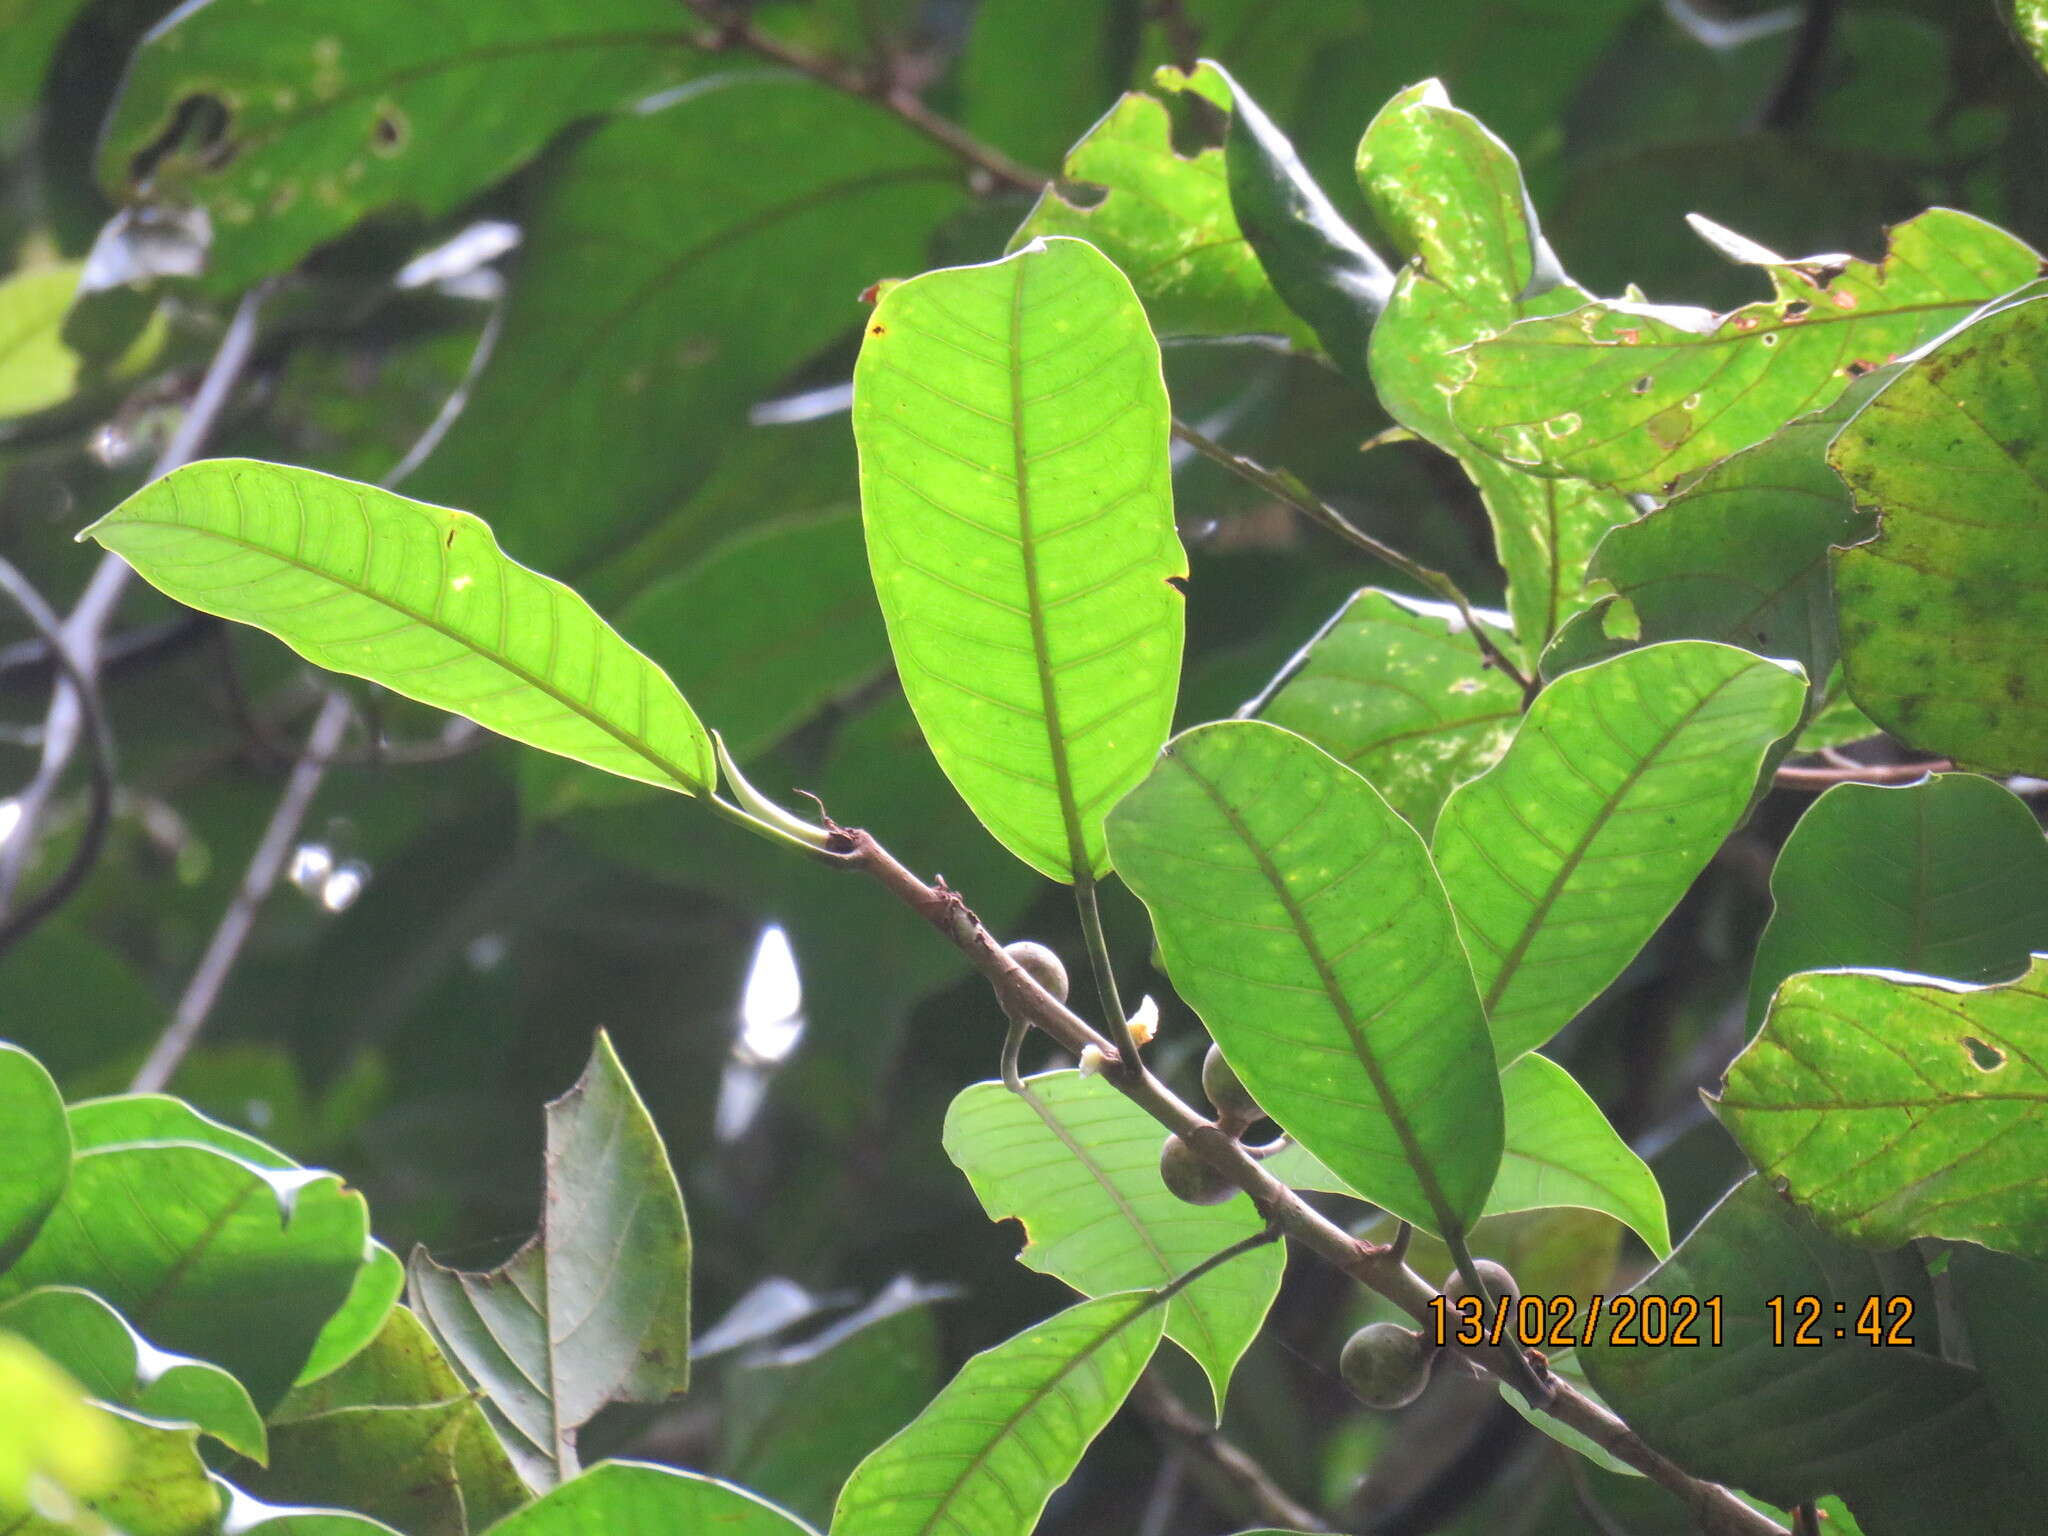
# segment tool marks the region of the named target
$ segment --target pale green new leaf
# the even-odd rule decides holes
[[[79,266],[69,263],[19,271],[0,281],[0,421],[27,415],[63,402],[74,390],[79,370],[79,357],[62,340],[61,326],[78,281]]]
[[[1835,254],[1788,261],[1711,225],[1701,227],[1712,244],[1768,271],[1775,296],[1727,314],[1625,301],[1603,301],[1551,318],[1528,320],[1472,348],[1473,370],[1452,403],[1457,423],[1470,437],[1507,462],[1548,474],[1578,476],[1622,491],[1664,493],[1692,473],[1766,438],[1793,419],[1830,403],[1854,378],[1907,353],[2038,274],[2040,257],[2018,238],[1968,214],[1936,208],[1892,229],[1887,257],[1877,264]]]
[[[28,1511],[32,1492],[47,1498],[52,1487],[72,1496],[96,1492],[115,1479],[121,1460],[124,1438],[112,1416],[89,1402],[80,1384],[32,1344],[8,1331],[0,1331],[0,1517],[12,1520]]]
[[[1500,763],[1452,795],[1438,820],[1433,849],[1479,984],[1499,1057],[1505,1064],[1546,1042],[1623,970],[1746,812],[1768,749],[1797,725],[1805,698],[1804,678],[1797,670],[1717,643],[1682,641],[1646,647],[1565,675],[1540,695]]]
[[[925,1411],[860,1464],[842,1492],[832,1520],[831,1536],[915,1536],[950,1529],[980,1536],[1028,1536],[1047,1502],[1124,1401],[1157,1348],[1165,1318],[1148,1293],[1118,1293],[1076,1305],[969,1360]]]
[[[1862,1245],[1890,1246],[1919,1237],[1952,1237],[2039,1259],[2048,1257],[2048,958],[2038,956],[2027,976],[2006,986],[1980,989],[1888,973],[1826,972],[1793,976],[1779,988],[1762,1032],[1730,1067],[1717,1111],[1753,1162],[1828,1229]]]
[[[1480,1005],[1437,874],[1419,837],[1368,782],[1307,741],[1268,723],[1234,721],[1199,727],[1170,742],[1149,778],[1117,807],[1109,825],[1117,869],[1150,909],[1167,971],[1254,1097],[1284,1129],[1364,1197],[1433,1232],[1458,1234],[1478,1218],[1501,1153],[1501,1097]]]
[[[314,472],[239,459],[192,464],[145,487],[86,531],[168,594],[198,609],[267,629],[317,665],[367,678],[404,695],[464,715],[501,734],[635,780],[695,795],[713,781],[710,738],[670,680],[605,624],[575,592],[510,560],[480,518]]]
[[[1102,1080],[1063,1070],[1026,1079],[1029,1100],[996,1081],[973,1084],[954,1099],[945,1122],[944,1150],[968,1178],[991,1220],[1018,1219],[1028,1239],[1018,1259],[1031,1268],[1057,1276],[1087,1296],[1166,1284],[1212,1254],[1260,1231],[1262,1220],[1246,1199],[1208,1207],[1188,1205],[1166,1189],[1159,1173],[1162,1134],[1157,1122]],[[1194,1357],[1209,1378],[1219,1414],[1233,1369],[1258,1332],[1279,1289],[1286,1254],[1275,1244],[1233,1261],[1194,1283],[1168,1303],[1166,1333]]]
[[[935,271],[892,288],[874,311],[855,371],[854,417],[870,563],[905,691],[939,763],[982,822],[1017,856],[1055,880],[1084,878],[1107,869],[1101,824],[1110,806],[1143,777],[1171,724],[1183,642],[1183,598],[1171,582],[1188,571],[1174,527],[1168,454],[1169,411],[1157,348],[1130,282],[1087,243],[1050,238],[995,264]]]
[[[665,1466],[608,1460],[566,1483],[491,1528],[492,1536],[700,1536],[814,1536],[811,1527],[747,1490],[713,1478]]]

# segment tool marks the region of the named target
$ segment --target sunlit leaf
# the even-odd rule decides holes
[[[1187,731],[1167,746],[1152,774],[1111,815],[1111,837],[1118,870],[1151,911],[1167,971],[1253,1095],[1282,1127],[1362,1196],[1431,1231],[1461,1233],[1478,1217],[1501,1157],[1500,1092],[1480,1006],[1441,885],[1419,836],[1366,781],[1299,736],[1261,722],[1227,722]]]
[[[653,1122],[602,1032],[581,1080],[546,1110],[546,1177],[542,1229],[502,1266],[485,1274],[446,1268],[417,1249],[410,1270],[413,1306],[462,1375],[481,1389],[496,1424],[527,1481],[543,1488],[575,1467],[574,1434],[609,1402],[661,1402],[688,1385],[690,1234],[680,1190]]]
[[[1543,1044],[1621,972],[1747,811],[1767,749],[1795,726],[1805,697],[1799,672],[1721,644],[1686,641],[1646,647],[1564,676],[1538,697],[1501,762],[1450,797],[1437,823],[1433,849],[1485,1002],[1496,1048],[1503,1063]]]
[[[1574,475],[1626,491],[1665,492],[1688,475],[1768,437],[1796,417],[1829,404],[1852,379],[1910,351],[2037,274],[2041,258],[2020,240],[1970,215],[1938,208],[1895,227],[1882,263],[1830,255],[1787,261],[1721,230],[1710,238],[1769,273],[1775,297],[1726,314],[1607,300],[1554,318],[1526,321],[1472,348],[1473,371],[1454,400],[1455,419],[1467,433],[1505,461],[1551,474]]]
[[[1906,369],[1843,430],[1830,455],[1857,499],[1878,513],[1878,537],[1833,556],[1849,692],[1873,721],[1912,745],[1947,754],[1973,767],[2048,772],[2048,686],[2033,663],[2048,607],[2048,446],[2038,427],[2048,403],[2048,368],[2040,353],[2048,328],[2048,300],[2034,299],[1993,312]]]
[[[124,1437],[109,1415],[87,1402],[82,1386],[31,1343],[9,1331],[0,1331],[0,1516],[22,1516],[29,1509],[32,1492],[46,1494],[50,1485],[72,1495],[90,1495],[112,1483],[123,1461]]]
[[[92,526],[90,534],[127,559],[151,582],[190,606],[267,629],[316,664],[371,679],[396,692],[470,717],[499,733],[633,779],[695,795],[714,774],[708,736],[673,684],[567,588],[508,559],[480,518],[312,472],[237,459],[191,465],[149,485]]]
[[[1991,779],[1943,773],[1911,787],[1837,784],[1808,808],[1781,851],[1770,876],[1774,909],[1757,949],[1750,989],[1751,1026],[1756,1025],[1782,980],[1796,972],[1843,968],[1882,968],[1971,983],[2002,982],[2025,974],[2031,954],[2048,951],[2048,844],[2027,805]]]
[[[834,1536],[906,1536],[948,1527],[985,1536],[1028,1536],[1048,1500],[1131,1391],[1162,1337],[1163,1311],[1144,1293],[1121,1293],[1081,1303],[970,1359],[923,1413],[859,1465],[839,1498],[831,1528]]]
[[[0,282],[0,421],[30,414],[64,402],[75,388],[80,359],[62,340],[61,325],[77,283],[78,268],[75,263],[20,270]]]
[[[643,1463],[608,1461],[565,1483],[493,1527],[494,1536],[651,1536],[716,1531],[721,1536],[815,1536],[809,1526],[745,1489],[694,1473]]]
[[[217,1536],[220,1497],[198,1450],[199,1430],[187,1424],[163,1422],[123,1408],[96,1406],[93,1410],[114,1432],[122,1447],[119,1457],[120,1476],[96,1494],[81,1501],[86,1514],[75,1508],[39,1518],[34,1512],[7,1527],[10,1536],[76,1536],[80,1530],[111,1529],[125,1536]]]
[[[350,1360],[377,1335],[402,1293],[405,1281],[404,1264],[393,1251],[373,1239],[367,1244],[363,1262],[343,1306],[328,1321],[294,1384],[301,1386],[321,1378]]]
[[[2048,960],[2037,956],[2027,976],[2006,986],[1979,989],[1882,973],[1830,972],[1793,976],[1778,989],[1762,1032],[1732,1064],[1716,1107],[1752,1161],[1827,1229],[1856,1242],[1882,1247],[1924,1236],[1963,1239],[2038,1259],[2048,1255]]]
[[[1018,1219],[1027,1235],[1020,1262],[1061,1279],[1088,1296],[1166,1284],[1210,1255],[1261,1230],[1262,1219],[1246,1199],[1207,1207],[1190,1206],[1168,1191],[1159,1173],[1162,1133],[1157,1122],[1104,1081],[1064,1070],[1026,1079],[1035,1104],[997,1082],[976,1083],[957,1096],[947,1114],[944,1139],[947,1155],[964,1171],[991,1220]],[[1204,1368],[1220,1411],[1234,1367],[1262,1326],[1280,1285],[1286,1255],[1277,1245],[1248,1254],[1196,1282],[1169,1302],[1165,1332]]]
[[[64,1191],[72,1158],[73,1142],[62,1100],[50,1075],[33,1056],[15,1046],[0,1041],[0,1166],[8,1171],[0,1183],[0,1272],[31,1242]]]
[[[870,560],[903,686],[945,773],[997,838],[1040,872],[1064,881],[1105,871],[1101,818],[1143,776],[1170,725],[1183,643],[1183,598],[1171,582],[1188,571],[1173,525],[1167,442],[1169,412],[1156,344],[1128,281],[1086,242],[1053,238],[995,264],[937,271],[892,288],[874,311],[856,368],[854,414]]]

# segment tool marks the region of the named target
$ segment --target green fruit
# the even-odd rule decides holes
[[[1241,1191],[1223,1175],[1211,1167],[1177,1135],[1169,1134],[1163,1144],[1160,1162],[1161,1177],[1167,1188],[1179,1199],[1194,1205],[1213,1205],[1223,1203]]]
[[[1472,1267],[1483,1281],[1490,1296],[1496,1305],[1505,1295],[1511,1308],[1519,1301],[1521,1294],[1512,1274],[1495,1261],[1480,1259]],[[1462,1274],[1454,1271],[1446,1281],[1443,1289],[1446,1301],[1453,1304],[1470,1293]]]
[[[1034,941],[1016,941],[1004,947],[1007,955],[1057,1000],[1064,1002],[1069,994],[1069,978],[1063,963],[1053,950]]]
[[[1349,1388],[1370,1407],[1386,1410],[1403,1408],[1417,1399],[1427,1385],[1435,1354],[1419,1333],[1392,1322],[1376,1322],[1359,1329],[1345,1344],[1340,1357],[1340,1371]]]
[[[1204,1092],[1219,1117],[1247,1124],[1264,1117],[1264,1112],[1246,1089],[1217,1046],[1211,1044],[1204,1060],[1200,1077]]]

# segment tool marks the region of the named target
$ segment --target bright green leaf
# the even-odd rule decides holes
[[[1026,1079],[1030,1101],[997,1082],[975,1083],[956,1097],[947,1115],[943,1139],[947,1154],[967,1176],[990,1220],[1018,1219],[1028,1239],[1019,1262],[1062,1279],[1086,1295],[1165,1285],[1206,1257],[1261,1230],[1262,1219],[1245,1199],[1208,1207],[1191,1206],[1167,1191],[1158,1171],[1163,1136],[1157,1122],[1104,1081],[1064,1070]],[[1285,1264],[1285,1252],[1275,1244],[1224,1266],[1190,1286],[1169,1303],[1165,1331],[1204,1367],[1220,1414],[1233,1369],[1262,1326],[1277,1293]]]
[[[1838,664],[1829,691],[1829,701],[1819,709],[1799,735],[1795,749],[1799,753],[1810,753],[1867,739],[1879,734],[1878,729],[1839,686],[1841,672]]]
[[[1757,948],[1750,989],[1750,1019],[1756,1025],[1782,980],[1796,972],[1844,968],[1881,968],[1970,983],[2003,982],[2024,974],[2035,952],[2048,952],[2048,844],[2027,805],[1991,779],[1943,773],[1910,787],[1837,784],[1808,808],[1781,850],[1771,876],[1774,910]]]
[[[2027,977],[2006,986],[1978,989],[1887,974],[1836,972],[1793,976],[1779,988],[1763,1030],[1729,1069],[1717,1111],[1753,1162],[1829,1230],[1866,1245],[1893,1245],[1922,1236],[1957,1238],[2037,1258],[2048,1257],[2048,957],[2037,957]]]
[[[405,1280],[404,1264],[393,1251],[373,1239],[367,1244],[362,1265],[341,1308],[330,1318],[294,1384],[300,1387],[317,1380],[346,1363],[378,1334],[403,1291]]]
[[[1452,794],[1439,819],[1433,845],[1503,1063],[1545,1043],[1622,971],[1747,811],[1768,748],[1797,725],[1806,688],[1799,672],[1719,644],[1685,641],[1646,647],[1561,677],[1536,700],[1505,757],[1486,774]]]
[[[2006,16],[2024,50],[2037,69],[2048,72],[2048,0],[2006,0]]]
[[[124,1436],[108,1414],[87,1402],[81,1385],[28,1341],[0,1328],[0,1516],[19,1515],[29,1509],[31,1496],[52,1486],[72,1495],[91,1495],[114,1481],[123,1460]]]
[[[1167,971],[1253,1095],[1283,1128],[1361,1195],[1432,1231],[1460,1233],[1478,1218],[1502,1151],[1500,1092],[1479,1003],[1443,891],[1419,836],[1366,781],[1306,740],[1263,722],[1225,722],[1185,732],[1167,746],[1152,774],[1111,816],[1116,867],[1151,911]]]
[[[73,1152],[73,1142],[62,1100],[51,1076],[32,1055],[11,1044],[0,1042],[0,1166],[7,1174],[0,1182],[0,1272],[31,1242],[65,1189]]]
[[[708,736],[671,681],[606,625],[575,592],[508,559],[480,518],[312,472],[238,459],[188,465],[130,497],[87,531],[169,594],[196,608],[264,628],[320,666],[371,679],[396,692],[465,715],[504,735],[638,781],[694,795],[708,786],[714,773]]]
[[[994,264],[932,272],[891,289],[874,312],[855,372],[854,415],[870,561],[905,691],[943,769],[983,822],[1018,858],[1063,882],[1105,871],[1102,820],[1113,802],[1142,778],[1170,726],[1183,645],[1183,598],[1171,582],[1188,571],[1174,527],[1167,449],[1169,410],[1156,346],[1130,283],[1086,242],[1053,238]]]
[[[7,1527],[8,1536],[78,1536],[81,1525],[87,1530],[110,1528],[122,1536],[216,1536],[221,1498],[198,1451],[198,1430],[189,1425],[160,1422],[123,1408],[97,1407],[124,1443],[119,1479],[82,1503],[97,1519],[37,1518],[34,1514]]]
[[[1789,261],[1708,225],[1709,240],[1769,272],[1775,297],[1720,316],[1697,310],[1607,300],[1552,318],[1526,321],[1472,348],[1473,371],[1453,401],[1458,426],[1500,458],[1548,474],[1573,475],[1624,491],[1665,492],[1689,475],[1770,436],[1796,417],[1827,405],[1855,379],[1935,337],[1982,305],[2035,278],[2041,259],[2022,241],[1970,215],[1938,208],[1895,227],[1882,263],[1830,255]]]
[[[492,1536],[688,1536],[715,1531],[721,1536],[815,1536],[807,1525],[746,1490],[702,1475],[662,1466],[610,1460],[557,1487],[542,1498],[492,1527]]]
[[[862,1462],[849,1480],[835,1509],[831,1536],[910,1536],[949,1527],[983,1536],[1028,1536],[1047,1502],[1126,1398],[1158,1346],[1165,1311],[1143,1293],[1121,1293],[1081,1303],[970,1359],[922,1414]]]
[[[238,1536],[400,1536],[390,1526],[348,1511],[268,1504],[217,1476],[212,1480],[223,1501],[222,1529]]]
[[[544,1487],[574,1468],[574,1434],[601,1408],[612,1402],[661,1402],[688,1385],[690,1233],[680,1191],[656,1128],[603,1033],[577,1086],[546,1107],[546,1175],[542,1229],[503,1266],[486,1274],[449,1269],[417,1250],[411,1267],[412,1303],[461,1373],[480,1388],[525,1478]]]
[[[64,402],[75,389],[80,359],[62,340],[62,322],[77,284],[79,266],[73,263],[25,269],[0,281],[0,421],[27,415]]]
[[[1905,369],[1843,431],[1830,455],[1858,500],[1878,513],[1878,537],[1834,556],[1848,686],[1854,699],[1877,724],[1915,746],[1949,755],[1970,766],[2048,772],[2048,686],[2034,662],[2048,607],[2048,451],[2038,427],[2048,403],[2048,365],[2042,358],[2048,300],[2035,299],[1992,312]]]
[[[0,1303],[0,1328],[22,1335],[75,1377],[91,1396],[159,1420],[189,1422],[243,1456],[262,1462],[266,1455],[265,1425],[242,1383],[214,1364],[156,1350],[105,1302],[88,1291],[47,1285]]]
[[[1306,646],[1251,712],[1313,742],[1369,780],[1426,838],[1444,800],[1458,784],[1479,775],[1505,751],[1521,712],[1521,691],[1501,672],[1483,667],[1461,616],[1445,606],[1371,589],[1359,592]]]

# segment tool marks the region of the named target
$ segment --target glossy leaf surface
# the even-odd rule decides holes
[[[1113,812],[1110,831],[1118,870],[1151,911],[1167,971],[1255,1098],[1284,1129],[1364,1197],[1432,1231],[1463,1231],[1478,1216],[1500,1160],[1500,1092],[1478,1000],[1438,878],[1418,835],[1365,780],[1304,739],[1263,722],[1227,722],[1187,731],[1170,743],[1150,777]]]
[[[668,1536],[672,1533],[717,1532],[721,1536],[814,1536],[809,1526],[745,1489],[701,1475],[664,1466],[610,1460],[565,1483],[492,1528],[496,1536]]]
[[[34,1057],[15,1046],[0,1041],[0,1164],[9,1171],[0,1184],[0,1271],[30,1243],[63,1192],[69,1173],[74,1145],[60,1094],[50,1075]]]
[[[1482,993],[1499,1058],[1506,1063],[1546,1041],[1621,972],[1747,810],[1766,751],[1797,724],[1805,692],[1800,674],[1729,647],[1701,642],[1674,642],[1637,650],[1562,677],[1538,697],[1501,762],[1450,797],[1437,824],[1433,849]]]
[[[612,630],[571,590],[508,559],[487,525],[473,516],[309,471],[236,460],[189,465],[129,498],[89,530],[154,584],[191,606],[268,630],[316,664],[370,679],[409,697],[466,715],[497,732],[623,776],[694,795],[709,784],[713,770],[708,736],[671,681]]]
[[[1717,1111],[1753,1162],[1830,1231],[1865,1245],[1892,1245],[1923,1236],[1957,1238],[2039,1259],[2048,1254],[2048,958],[2036,958],[2027,976],[2006,986],[1974,989],[1885,974],[1842,972],[1795,976],[1779,987],[1763,1030],[1729,1069]]]
[[[1157,1122],[1104,1081],[1063,1070],[1025,1079],[1032,1101],[993,1081],[972,1085],[957,1096],[947,1114],[944,1141],[947,1154],[968,1178],[991,1220],[1018,1219],[1027,1237],[1019,1262],[1062,1279],[1087,1296],[1164,1285],[1212,1254],[1259,1231],[1262,1221],[1247,1199],[1233,1199],[1217,1206],[1192,1206],[1167,1191],[1159,1172],[1162,1133]],[[1285,1263],[1285,1251],[1275,1244],[1244,1256],[1198,1281],[1169,1302],[1165,1332],[1203,1367],[1220,1410],[1234,1367],[1258,1332],[1277,1293]]]
[[[942,768],[987,827],[1016,855],[1055,880],[1104,872],[1102,817],[1144,774],[1170,726],[1183,644],[1183,598],[1170,582],[1188,571],[1173,525],[1167,442],[1169,413],[1156,344],[1128,281],[1087,243],[1056,238],[994,264],[932,272],[891,289],[873,312],[856,369],[854,412],[870,563],[905,691]]]

